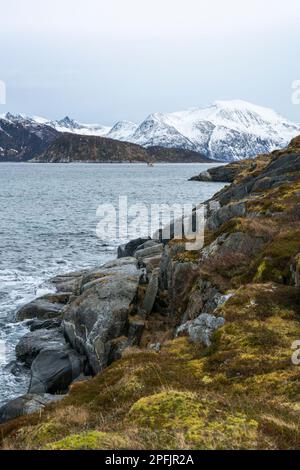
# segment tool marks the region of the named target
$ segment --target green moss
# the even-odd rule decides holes
[[[190,262],[191,262],[195,263],[199,261],[199,250],[197,251],[186,251],[179,253],[178,254],[174,256],[173,260],[181,263]]]
[[[289,284],[291,281],[292,275],[290,267],[293,258],[299,253],[300,247],[300,230],[294,230],[292,231],[285,231],[276,236],[274,240],[270,243],[268,245],[258,257],[256,262],[254,263],[255,269],[255,273],[253,277],[253,282],[268,282],[270,281]]]
[[[234,322],[234,321],[252,319],[262,320],[275,315],[287,320],[299,318],[300,306],[300,289],[295,287],[282,285],[274,283],[266,283],[262,284],[248,284],[239,288],[229,300],[219,309],[220,315],[224,316],[227,321]]]
[[[155,395],[141,399],[130,410],[129,417],[138,426],[150,428],[152,430],[159,430],[163,433],[169,432],[170,436],[181,433],[184,439],[192,448],[203,449],[247,448],[256,447],[257,429],[257,423],[254,419],[249,419],[243,414],[238,412],[234,413],[222,409],[219,403],[215,401],[206,399],[199,399],[195,393],[174,391],[166,391]]]
[[[279,283],[283,283],[285,278],[285,277],[284,273],[280,271],[280,270],[273,266],[272,261],[269,259],[264,259],[260,264],[254,277],[253,281],[256,282],[266,282],[271,281]]]
[[[110,433],[94,431],[71,435],[57,442],[45,446],[45,450],[104,450],[127,449],[129,444],[126,439],[119,434],[115,433]]]
[[[34,447],[39,447],[60,437],[65,435],[68,431],[67,424],[63,424],[59,422],[55,422],[54,420],[50,420],[35,426],[27,427],[21,430],[18,434],[18,440],[23,441],[27,446]]]

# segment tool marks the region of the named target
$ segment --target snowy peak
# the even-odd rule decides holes
[[[130,121],[123,120],[116,123],[109,132],[108,131],[107,137],[118,140],[125,141],[131,138],[135,132],[138,126],[138,125]]]
[[[229,161],[252,157],[259,153],[271,151],[278,147],[284,146],[294,137],[300,133],[300,126],[285,119],[271,109],[259,106],[241,100],[217,101],[207,108],[194,108],[184,111],[163,114],[159,113],[150,115],[138,128],[134,134],[131,141],[147,147],[152,146],[176,147],[200,152],[209,157]]]
[[[70,129],[80,127],[78,123],[74,120],[72,119],[68,116],[67,116],[62,119],[58,121],[56,121],[58,125],[63,127],[70,128]]]
[[[89,135],[102,136],[106,135],[109,131],[110,127],[97,124],[86,124],[80,123],[73,119],[67,116],[62,119],[57,121],[49,121],[44,123],[55,129],[59,132],[67,132],[76,134]]]

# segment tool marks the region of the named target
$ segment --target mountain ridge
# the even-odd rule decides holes
[[[191,162],[206,163],[213,162],[202,155],[196,152],[170,148],[166,149],[162,147],[145,148],[133,143],[120,141],[105,137],[95,136],[85,136],[69,133],[63,133],[54,141],[40,154],[30,161],[44,163],[69,163],[74,162],[97,163],[142,162],[146,163],[151,162],[167,162],[174,163]]]
[[[37,136],[43,141],[43,132],[49,135],[54,131],[58,133],[70,133],[79,135],[103,137],[139,145],[146,148],[153,147],[175,148],[199,153],[208,158],[228,162],[251,158],[258,154],[267,153],[286,146],[290,140],[300,134],[300,124],[294,123],[284,118],[271,109],[260,106],[241,100],[222,101],[218,100],[208,107],[197,107],[182,111],[167,113],[152,113],[139,124],[124,120],[118,122],[112,127],[99,124],[83,124],[67,116],[57,121],[47,119],[39,117],[28,117],[22,114],[14,115],[8,113],[0,118],[0,157],[5,155],[5,150],[10,154],[17,150],[13,146],[9,149],[2,145],[5,140],[1,132],[2,128],[11,124],[26,128],[29,133]],[[46,143],[49,144],[49,138]]]

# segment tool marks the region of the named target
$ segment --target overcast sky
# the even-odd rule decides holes
[[[0,79],[7,83],[7,106],[0,105],[0,113],[8,111],[59,118],[67,114],[81,121],[109,124],[122,119],[140,121],[152,112],[165,112],[206,105],[218,99],[242,99],[273,108],[288,118],[300,122],[300,107],[291,103],[292,82],[300,79],[300,0],[66,0],[2,0],[0,7]]]

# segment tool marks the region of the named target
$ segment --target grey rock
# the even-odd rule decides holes
[[[163,252],[164,245],[162,244],[155,244],[154,246],[142,249],[135,252],[135,257],[139,259],[150,258],[159,255]]]
[[[143,301],[142,308],[146,315],[150,315],[152,311],[158,291],[159,285],[159,270],[157,269],[152,272],[152,273],[146,292]]]
[[[255,237],[243,232],[235,232],[228,235],[222,246],[223,250],[226,250],[232,253],[239,252],[247,255],[251,255],[256,253],[265,243],[263,239],[259,237]]]
[[[299,178],[297,172],[299,172],[300,166],[300,157],[299,153],[287,151],[286,155],[281,153],[279,154],[275,152],[271,162],[257,176],[249,175],[245,177],[237,184],[233,184],[225,188],[218,193],[217,198],[221,206],[226,205],[236,200],[251,196],[258,192],[277,187],[283,184],[291,183]],[[241,163],[246,164],[248,162],[241,162]]]
[[[130,257],[133,256],[138,247],[146,242],[150,240],[150,237],[146,238],[139,238],[132,240],[125,244],[118,247],[118,258],[126,257]]]
[[[40,352],[42,350],[46,348],[52,348],[54,349],[63,347],[66,343],[62,333],[57,330],[50,330],[43,329],[30,332],[23,336],[19,342],[16,347],[16,353],[17,359],[23,362],[28,366],[30,366],[35,358]]]
[[[202,258],[203,259],[204,259],[215,256],[221,248],[228,236],[228,233],[224,233],[218,237],[210,244],[203,248],[201,252]]]
[[[149,349],[154,351],[156,352],[160,352],[161,348],[161,344],[159,343],[154,343],[149,345]]]
[[[139,246],[138,247],[135,252],[135,253],[146,248],[148,248],[156,246],[156,245],[160,243],[159,242],[154,240],[149,240]]]
[[[236,164],[237,163],[221,166],[211,168],[190,179],[190,181],[215,182],[225,182],[232,183],[240,171],[240,167],[242,167],[242,161],[240,165]]]
[[[132,303],[136,295],[141,274],[136,265],[136,259],[132,258],[125,261],[120,260],[104,265],[102,269],[102,275],[95,280],[85,285],[82,294],[67,306],[64,312],[64,331],[72,346],[79,352],[86,355],[93,372],[97,373],[105,367],[108,362],[113,340],[125,334],[129,315],[131,313]]]
[[[57,291],[60,292],[67,292],[75,294],[79,293],[78,292],[78,290],[81,284],[82,278],[88,270],[79,270],[81,271],[72,272],[61,275],[56,276],[49,280],[50,284],[54,285]]]
[[[186,311],[185,312],[182,321],[184,323],[188,321],[193,320],[199,316],[203,308],[204,304],[202,296],[202,292],[199,290],[195,290],[197,291],[192,292],[190,296]]]
[[[217,255],[219,256],[223,256],[227,254],[235,255],[235,253],[240,253],[244,255],[251,255],[256,253],[265,243],[263,239],[259,237],[255,237],[243,232],[234,232],[229,234],[227,233],[223,234],[215,240],[209,245],[204,248],[201,253],[203,259],[213,257]]]
[[[182,323],[195,319],[203,312],[212,314],[221,303],[223,296],[219,291],[210,281],[203,279],[200,276],[194,284],[193,292],[190,295],[186,310],[184,314],[182,319]]]
[[[39,298],[38,298],[22,307],[17,313],[16,316],[17,321],[22,321],[28,319],[36,318],[41,319],[47,319],[56,318],[60,316],[64,307],[69,300],[69,294],[48,294]]]
[[[34,360],[31,367],[31,379],[28,393],[41,394],[47,393],[54,394],[67,392],[69,385],[84,371],[84,359],[78,353],[67,346],[55,349],[43,349]]]
[[[174,262],[172,266],[172,277],[171,284],[169,288],[170,302],[170,311],[174,314],[183,315],[185,306],[186,306],[190,295],[191,290],[196,280],[199,275],[199,269],[198,265],[191,262]]]
[[[80,293],[87,289],[97,282],[101,279],[108,276],[115,275],[123,275],[126,273],[127,276],[136,274],[137,261],[135,257],[122,257],[124,258],[114,260],[105,264],[98,268],[87,271],[83,277],[81,282]]]
[[[229,204],[213,212],[213,214],[208,218],[207,223],[207,227],[211,230],[216,230],[222,225],[226,222],[233,218],[245,216],[246,212],[246,207],[245,203],[241,202],[242,203],[235,203]]]
[[[225,324],[225,319],[222,317],[216,317],[210,314],[202,313],[199,317],[180,326],[177,330],[176,335],[180,336],[185,334],[189,336],[190,341],[194,343],[201,343],[207,347],[211,346],[211,338],[214,332]]]
[[[150,274],[152,273],[154,269],[159,268],[161,262],[162,256],[162,252],[161,254],[151,257],[143,258],[142,263],[144,267],[145,265],[146,271],[149,275]]]
[[[185,251],[184,244],[179,244],[179,243],[172,246],[166,245],[163,251],[160,266],[160,286],[161,290],[166,290],[170,289],[172,285],[173,271],[173,258],[180,253]]]
[[[29,325],[30,329],[30,331],[34,331],[42,329],[50,330],[52,329],[56,329],[60,327],[62,322],[62,318],[53,318],[55,319],[38,320],[36,319],[31,321]]]
[[[4,423],[11,420],[15,419],[21,416],[30,414],[41,410],[45,408],[45,406],[51,403],[62,400],[66,396],[60,395],[53,395],[45,394],[41,395],[33,394],[27,394],[10,401],[6,404],[0,408],[0,423]]]

